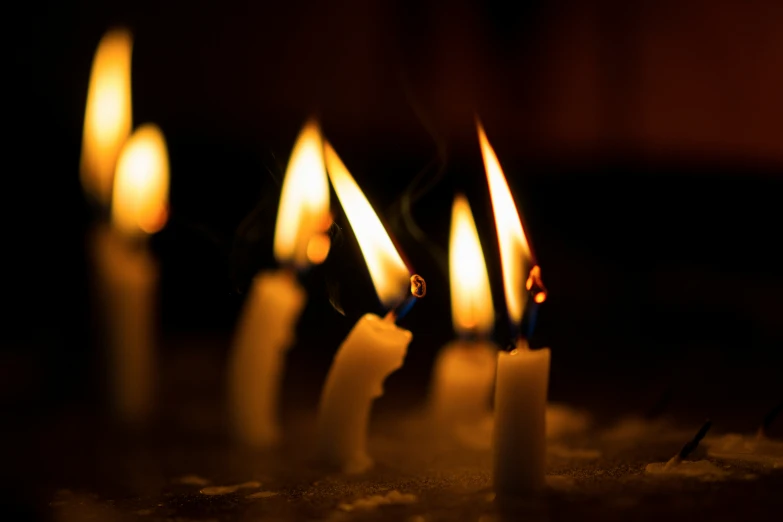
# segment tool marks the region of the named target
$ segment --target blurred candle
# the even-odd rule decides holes
[[[550,359],[550,349],[531,350],[526,340],[520,336],[513,351],[499,353],[495,394],[495,422],[493,438],[493,475],[496,494],[513,495],[524,494],[541,489],[544,485],[546,446],[546,426],[545,419]],[[533,265],[531,251],[515,204],[495,153],[488,141],[483,129],[479,123],[478,134],[488,182],[499,242],[505,296],[510,320],[517,330],[521,325],[528,294],[527,290],[532,290]],[[536,302],[543,300],[545,294],[533,296]]]
[[[156,297],[158,274],[158,268],[146,244],[146,238],[162,228],[166,221],[169,183],[169,163],[165,140],[159,128],[151,123],[138,128],[130,137],[120,152],[114,179],[110,226],[97,227],[94,237],[94,257],[104,312],[106,316],[109,351],[110,375],[114,411],[121,420],[135,424],[145,422],[153,410],[154,401],[156,364],[155,338]]]
[[[372,402],[383,393],[383,382],[388,375],[402,366],[412,336],[410,332],[395,325],[395,317],[392,312],[383,319],[373,314],[366,314],[358,321],[337,351],[322,392],[318,416],[318,451],[320,459],[326,464],[349,473],[358,473],[367,470],[373,463],[366,450],[367,431]],[[327,170],[340,202],[357,239],[377,293],[384,306],[390,308],[403,297],[410,278],[409,271],[368,201],[332,147],[327,142],[324,147]]]
[[[130,76],[132,37],[128,31],[118,29],[107,32],[100,42],[93,61],[86,103],[80,171],[83,189],[100,210],[101,217],[109,218],[109,223],[97,222],[91,237],[90,247],[96,275],[96,292],[103,316],[108,351],[107,360],[112,409],[119,419],[131,423],[142,423],[149,415],[153,405],[155,367],[154,336],[155,296],[158,273],[156,265],[146,245],[146,238],[161,229],[166,222],[169,178],[169,164],[165,141],[159,129],[153,125],[144,125],[130,136],[132,122]]]
[[[497,356],[497,347],[487,339],[494,322],[494,311],[486,267],[478,235],[468,201],[463,195],[458,195],[453,202],[449,248],[449,260],[452,316],[454,328],[460,338],[446,345],[440,352],[435,362],[430,402],[431,410],[437,425],[451,431],[455,424],[474,424],[480,422],[489,411],[490,399],[494,384]]]
[[[306,299],[305,292],[297,281],[297,273],[324,260],[329,250],[329,238],[324,234],[330,224],[329,205],[329,189],[323,160],[321,132],[316,122],[311,121],[304,126],[297,139],[290,158],[283,183],[274,239],[274,253],[281,269],[262,272],[254,280],[238,325],[229,366],[229,397],[233,431],[237,439],[248,445],[261,447],[273,444],[279,439],[279,390],[282,378],[285,353],[293,342],[295,326]]]
[[[92,199],[107,211],[111,205],[111,195],[117,158],[132,129],[131,84],[131,66],[132,36],[127,30],[117,29],[106,33],[100,42],[93,61],[88,90],[84,124],[80,172],[83,189]]]

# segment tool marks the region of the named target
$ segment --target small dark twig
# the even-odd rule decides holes
[[[765,415],[759,428],[757,434],[757,438],[761,439],[766,438],[769,430],[771,426],[774,421],[783,410],[783,400],[774,407]]]
[[[684,445],[680,452],[667,462],[666,468],[670,468],[679,464],[686,458],[696,449],[711,427],[712,423],[711,420],[707,419],[693,438]]]

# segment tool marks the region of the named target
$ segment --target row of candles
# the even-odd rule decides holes
[[[425,279],[411,273],[365,195],[315,121],[306,122],[294,145],[283,181],[273,246],[279,269],[264,271],[254,278],[237,330],[229,363],[229,399],[233,430],[240,442],[265,448],[279,442],[278,401],[285,354],[293,342],[296,323],[307,299],[296,275],[327,258],[330,247],[330,182],[355,235],[380,301],[389,311],[385,318],[369,313],[360,318],[338,349],[323,388],[318,415],[317,451],[322,462],[349,473],[363,472],[373,465],[366,446],[368,424],[373,401],[383,393],[383,380],[402,365],[413,334],[395,322],[426,289]],[[165,140],[158,126],[145,124],[132,131],[130,78],[132,37],[126,30],[112,30],[102,38],[93,61],[85,117],[80,175],[85,192],[110,214],[109,224],[96,225],[91,245],[108,327],[116,410],[127,420],[139,421],[147,417],[154,391],[148,383],[154,382],[153,325],[157,269],[145,239],[166,225],[169,184],[169,166]],[[477,421],[487,410],[494,388],[494,483],[497,492],[518,493],[538,490],[544,485],[545,417],[550,360],[550,349],[531,350],[522,334],[511,352],[500,350],[488,340],[494,316],[486,267],[478,234],[467,198],[458,194],[453,203],[449,253],[453,322],[460,339],[443,348],[435,364],[431,402],[434,415],[445,423]],[[529,304],[538,305],[546,296],[518,211],[497,157],[480,123],[476,125],[498,234],[505,296],[511,324],[520,327]]]

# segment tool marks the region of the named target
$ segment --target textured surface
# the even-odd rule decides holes
[[[413,522],[444,520],[550,520],[583,519],[620,520],[687,519],[724,520],[774,520],[782,507],[783,471],[711,460],[729,474],[720,478],[652,476],[644,473],[645,464],[668,460],[682,445],[677,431],[649,428],[650,437],[612,438],[599,429],[550,443],[547,491],[536,498],[511,501],[496,500],[491,490],[490,452],[463,449],[438,437],[420,415],[388,415],[375,420],[370,448],[377,466],[364,476],[345,476],[322,470],[311,460],[312,418],[306,414],[288,421],[286,443],[277,451],[251,452],[232,447],[219,437],[184,436],[173,426],[153,438],[143,434],[132,437],[111,429],[84,431],[84,427],[44,434],[35,468],[19,472],[34,483],[36,516],[61,521],[102,520],[334,520],[407,520]],[[692,458],[704,458],[700,448]]]

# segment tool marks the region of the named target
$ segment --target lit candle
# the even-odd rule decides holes
[[[155,361],[154,340],[155,295],[159,270],[145,242],[148,237],[162,228],[166,222],[169,184],[169,163],[165,140],[159,128],[151,124],[141,126],[129,137],[131,121],[130,61],[132,41],[127,31],[110,31],[101,39],[93,64],[86,107],[81,162],[81,180],[85,191],[100,207],[103,214],[110,209],[110,225],[97,225],[90,244],[96,272],[98,294],[105,320],[112,408],[119,419],[132,424],[140,424],[148,418],[154,402]]]
[[[515,349],[510,352],[501,351],[498,356],[495,396],[495,422],[493,438],[493,476],[496,493],[511,495],[522,494],[541,489],[544,485],[546,446],[546,407],[550,360],[550,349],[531,350],[525,337],[519,336]],[[540,282],[540,271],[532,262],[532,254],[515,204],[495,153],[488,141],[483,129],[479,123],[478,134],[488,182],[499,242],[505,296],[510,320],[517,330],[521,325],[528,292],[533,296],[534,302],[539,303],[545,299],[545,293],[534,293],[534,284]]]
[[[283,268],[263,272],[254,279],[238,325],[229,366],[229,397],[233,431],[237,439],[248,445],[259,447],[272,445],[279,439],[279,390],[282,378],[285,354],[293,342],[295,326],[305,302],[306,296],[296,277],[297,273],[306,270],[310,265],[322,262],[328,253],[330,241],[324,233],[330,223],[328,182],[323,161],[321,133],[317,123],[310,121],[303,127],[292,151],[283,183],[274,239],[274,256]]]
[[[497,347],[487,339],[494,323],[494,311],[486,267],[478,235],[468,201],[464,196],[458,195],[453,202],[449,254],[451,301],[453,325],[460,338],[443,347],[435,362],[430,404],[436,425],[452,432],[455,425],[476,424],[483,420],[489,412],[490,400],[495,378],[497,355]]]
[[[320,459],[326,464],[349,473],[358,473],[367,470],[373,463],[366,450],[368,423],[373,400],[383,394],[383,382],[390,373],[402,366],[412,336],[410,332],[395,325],[395,312],[390,312],[385,319],[373,314],[366,314],[357,323],[337,351],[322,392],[318,417],[318,451]],[[412,277],[370,204],[332,147],[327,142],[324,148],[327,170],[335,191],[358,241],[380,301],[388,308],[392,308],[404,293],[409,281],[415,296],[423,296],[422,280],[416,276]]]
[[[164,138],[159,128],[150,123],[139,127],[126,142],[119,156],[114,182],[111,212],[111,226],[97,229],[94,239],[96,269],[106,315],[111,383],[113,390],[114,409],[120,419],[133,423],[141,423],[147,419],[153,408],[156,359],[155,348],[155,316],[158,267],[146,244],[146,238],[162,228],[166,221],[169,177],[168,155]]]

